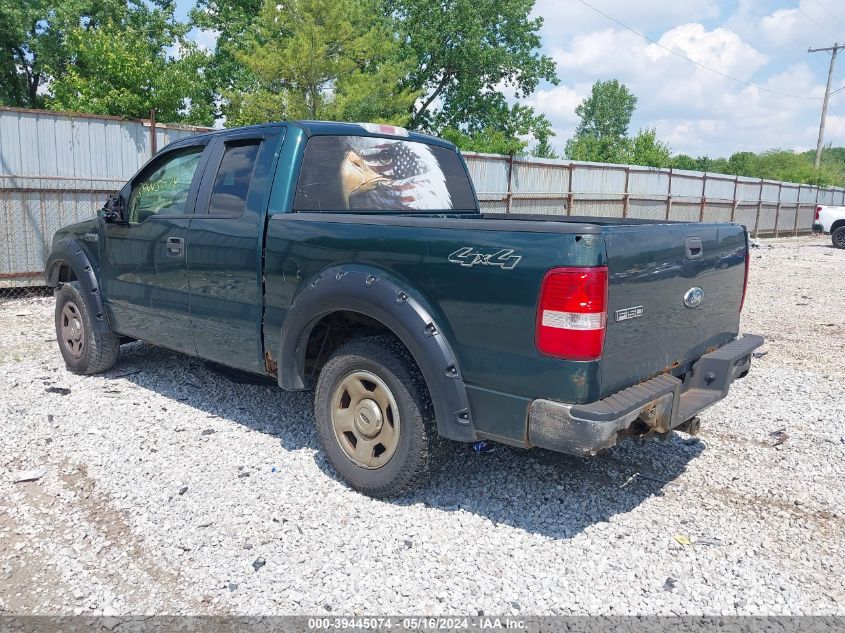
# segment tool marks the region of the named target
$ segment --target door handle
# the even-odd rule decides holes
[[[168,237],[166,240],[166,251],[168,256],[173,257],[181,257],[184,253],[184,239],[177,237]]]

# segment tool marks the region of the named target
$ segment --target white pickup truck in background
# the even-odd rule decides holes
[[[845,206],[834,206],[820,205],[816,207],[812,229],[816,232],[822,232],[831,234],[833,247],[845,249]]]

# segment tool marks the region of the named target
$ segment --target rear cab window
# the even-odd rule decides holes
[[[362,136],[313,136],[308,142],[305,149],[293,209],[304,212],[335,211],[396,211],[403,212],[426,211],[476,211],[477,205],[466,170],[457,152],[453,149],[414,141]]]

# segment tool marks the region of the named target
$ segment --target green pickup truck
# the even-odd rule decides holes
[[[154,156],[93,219],[58,230],[45,271],[47,284],[56,289],[55,323],[60,351],[70,371],[92,375],[114,365],[122,341],[137,339],[276,380],[283,390],[315,390],[315,421],[325,453],[338,474],[353,487],[372,496],[402,495],[430,474],[441,438],[464,442],[485,440],[585,455],[609,448],[625,437],[697,431],[699,412],[726,396],[731,382],[749,372],[752,353],[764,340],[755,335],[738,336],[749,265],[748,235],[742,226],[616,218],[482,214],[465,163],[452,143],[386,125],[319,122],[284,122],[214,132],[176,141]]]

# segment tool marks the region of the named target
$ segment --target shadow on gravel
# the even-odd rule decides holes
[[[824,243],[820,244],[808,244],[803,247],[807,248],[821,248],[828,249],[832,251],[839,250],[843,250],[836,247],[831,243],[829,242],[825,244]]]
[[[402,506],[421,504],[447,512],[462,510],[486,517],[495,524],[505,524],[551,538],[569,539],[592,524],[610,521],[612,516],[630,511],[652,496],[661,496],[671,487],[683,488],[676,480],[685,470],[689,462],[705,450],[704,442],[678,433],[665,442],[651,441],[640,444],[630,441],[592,458],[580,458],[538,449],[525,450],[497,444],[492,452],[476,455],[469,445],[448,442],[441,469],[429,484],[409,495],[384,502]],[[165,397],[188,404],[209,417],[225,419],[279,439],[283,449],[315,448],[315,464],[331,478],[339,479],[320,451],[312,413],[313,392],[291,393],[280,390],[273,381],[215,365],[139,342],[123,346],[119,363],[106,377],[123,378]]]

